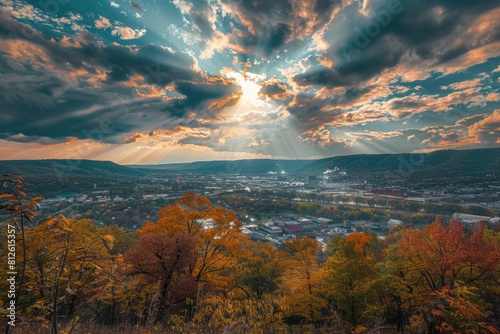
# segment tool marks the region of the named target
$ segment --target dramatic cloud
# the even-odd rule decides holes
[[[110,158],[122,162],[150,162],[253,157],[308,158],[340,154],[427,151],[444,148],[472,148],[499,145],[500,75],[500,4],[495,0],[376,0],[364,1],[342,0],[195,0],[106,2],[92,3],[73,1],[50,6],[43,2],[0,0],[0,124],[0,153],[7,158],[20,158],[19,149],[23,147],[31,154],[39,150],[53,157],[69,156],[76,147],[85,147],[82,158]]]
[[[500,109],[494,111],[494,113],[475,123],[468,128],[468,134],[475,139],[476,142],[500,143]]]

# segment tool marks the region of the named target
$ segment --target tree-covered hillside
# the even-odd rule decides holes
[[[419,230],[396,227],[382,240],[374,233],[357,233],[333,237],[324,248],[313,238],[298,238],[284,242],[277,248],[267,243],[252,241],[242,230],[242,225],[234,212],[214,205],[205,197],[189,193],[176,202],[160,209],[157,220],[148,222],[136,233],[126,232],[116,225],[99,228],[89,219],[77,220],[59,216],[36,220],[37,198],[27,198],[22,177],[9,174],[1,180],[5,186],[0,196],[0,213],[9,219],[2,227],[0,261],[8,270],[0,270],[0,291],[7,292],[0,295],[0,312],[4,313],[3,326],[14,333],[206,333],[365,333],[390,329],[394,332],[431,333],[498,333],[500,308],[498,281],[500,277],[500,233],[480,224],[471,228],[455,222],[445,225],[439,219]],[[17,254],[14,261],[10,258],[13,252]]]

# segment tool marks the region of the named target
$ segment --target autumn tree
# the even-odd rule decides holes
[[[260,299],[254,298],[239,299],[230,293],[226,295],[222,294],[209,294],[202,297],[197,304],[195,314],[189,322],[185,322],[185,318],[177,316],[171,317],[167,322],[169,333],[215,333],[256,334],[267,333],[271,334],[286,333],[286,327],[283,322],[283,314],[279,306],[275,297],[269,294],[264,294]]]
[[[120,225],[116,224],[112,224],[101,228],[101,233],[105,235],[112,235],[114,238],[114,246],[111,251],[111,254],[116,255],[125,253],[129,249],[131,248],[137,238],[137,233],[134,231],[125,231],[121,225],[122,223],[120,221]]]
[[[36,197],[28,200],[24,187],[24,180],[22,176],[14,173],[9,174],[5,174],[0,181],[0,183],[3,187],[0,196],[0,215],[7,217],[7,224],[4,225],[5,228],[3,236],[6,240],[5,245],[20,245],[22,260],[20,269],[19,267],[9,271],[19,271],[19,276],[16,280],[16,285],[15,302],[19,311],[25,311],[25,303],[19,303],[20,299],[25,292],[24,287],[26,272],[27,255],[26,246],[26,229],[30,226],[36,225],[32,218],[37,215],[35,212],[38,208],[37,201],[42,200],[42,197]],[[3,263],[7,263],[8,254],[18,253],[18,251],[11,252],[9,249],[7,253],[3,248]],[[10,326],[7,326],[5,333],[9,332]],[[11,243],[15,240],[15,244]]]
[[[25,229],[25,243],[26,259],[22,265],[24,269],[24,287],[18,301],[19,308],[18,319],[27,322],[35,323],[41,326],[49,326],[52,333],[57,333],[62,326],[68,327],[68,331],[78,327],[82,320],[92,319],[95,315],[94,309],[96,300],[101,296],[108,286],[113,274],[113,259],[109,252],[113,246],[113,237],[102,233],[90,220],[83,220],[77,221],[63,217],[49,217],[39,220],[33,227]]]
[[[312,323],[319,321],[323,318],[323,310],[326,306],[326,301],[322,293],[323,289],[322,282],[322,271],[318,261],[318,256],[321,251],[321,247],[318,243],[316,239],[308,238],[298,238],[283,243],[283,250],[286,255],[283,261],[285,268],[285,274],[281,286],[282,299],[281,304],[285,311],[285,315],[289,317],[297,317],[305,319]]]
[[[159,213],[159,219],[156,223],[150,222],[138,231],[139,235],[149,233],[164,234],[170,237],[182,234],[193,236],[197,259],[196,263],[189,268],[189,272],[194,278],[196,282],[208,284],[222,288],[226,288],[232,279],[228,274],[228,270],[236,265],[240,250],[246,237],[241,232],[241,223],[233,212],[220,207],[213,207],[210,201],[205,197],[196,195],[188,192],[180,201],[162,208]]]
[[[2,180],[5,193],[0,196],[4,201],[0,206],[0,212],[9,218],[6,226],[13,224],[17,230],[16,241],[20,245],[22,260],[18,262],[20,266],[16,297],[18,319],[48,324],[50,319],[52,333],[57,333],[60,324],[58,320],[63,316],[72,321],[71,329],[78,324],[80,306],[87,304],[105,284],[107,276],[103,274],[101,261],[109,263],[107,256],[113,245],[113,236],[99,234],[96,226],[87,221],[75,222],[67,219],[63,216],[56,218],[50,216],[37,221],[33,220],[36,215],[37,203],[42,197],[27,199],[23,186],[24,180],[20,175],[8,174]]]
[[[384,267],[384,280],[392,295],[398,298],[402,303],[401,308],[409,324],[414,328],[422,328],[431,333],[438,332],[445,324],[458,323],[449,316],[454,312],[459,312],[465,305],[477,315],[472,321],[487,323],[493,321],[490,316],[493,304],[498,304],[498,284],[500,256],[500,246],[496,238],[485,239],[485,228],[480,225],[468,231],[463,224],[452,222],[447,228],[437,220],[421,230],[405,230],[396,244],[388,249],[388,259]],[[450,308],[456,308],[453,312],[444,312]],[[455,325],[454,330],[463,330]]]
[[[379,299],[378,291],[380,286],[379,281],[379,274],[373,256],[373,252],[370,251],[369,246],[372,241],[373,236],[362,233],[353,233],[342,239],[337,240],[337,248],[332,256],[326,261],[324,274],[327,293],[331,300],[332,306],[334,311],[338,312],[343,319],[354,328],[360,325],[368,325],[380,314]]]
[[[192,297],[196,288],[196,284],[193,277],[189,272],[189,268],[193,266],[196,262],[194,246],[195,241],[192,236],[185,234],[177,234],[174,236],[170,236],[163,234],[148,233],[142,234],[135,246],[124,254],[124,259],[131,266],[127,271],[129,275],[135,275],[140,274],[144,275],[151,281],[158,284],[157,291],[153,297],[149,307],[148,318],[151,323],[158,323],[164,316],[169,304],[174,304],[187,298]]]
[[[57,333],[60,318],[70,320],[70,327],[75,327],[83,317],[88,319],[95,315],[91,310],[94,303],[109,285],[112,275],[113,259],[109,252],[113,246],[114,238],[110,235],[102,234],[98,227],[89,220],[81,220],[77,221],[60,216],[56,218],[49,217],[32,229],[27,231],[27,251],[28,255],[27,264],[29,270],[27,271],[29,298],[27,296],[28,312],[31,320],[39,321],[43,323],[50,317],[52,332]]]
[[[246,297],[261,299],[264,294],[273,294],[278,290],[281,279],[284,274],[284,267],[282,261],[283,255],[273,246],[267,243],[257,242],[253,242],[249,240],[241,251],[235,271],[234,275],[235,286],[239,289],[243,291]]]

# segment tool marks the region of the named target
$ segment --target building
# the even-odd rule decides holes
[[[332,219],[324,218],[316,218],[315,221],[316,223],[324,225],[328,225],[332,223],[333,221]]]
[[[404,196],[404,192],[402,190],[389,188],[374,188],[376,189],[372,189],[372,191],[374,194],[381,195],[398,197],[402,197]]]
[[[308,181],[307,186],[310,188],[316,188],[319,184],[319,178],[318,180],[317,176],[308,176]]]
[[[283,229],[289,233],[295,234],[299,233],[303,231],[303,225],[300,223],[296,221],[286,221],[285,220]]]
[[[69,200],[74,198],[78,196],[79,195],[75,192],[66,192],[62,193],[55,195],[56,198],[64,200]]]
[[[92,196],[97,196],[95,197],[102,196],[109,196],[109,191],[105,190],[101,190],[103,191],[94,191],[92,192]]]
[[[279,234],[283,232],[282,228],[277,226],[269,225],[262,225],[260,228],[264,231],[271,234]]]
[[[466,224],[475,224],[479,222],[486,222],[490,221],[491,217],[485,216],[476,215],[460,213],[455,213],[452,215],[452,219]]]
[[[388,219],[390,220],[387,223],[387,228],[389,228],[389,229],[394,227],[398,225],[402,225],[404,223],[400,220],[392,219]]]
[[[117,195],[113,200],[113,202],[120,202],[124,201],[124,198],[121,197]]]
[[[40,208],[44,208],[48,207],[52,205],[58,204],[66,200],[64,199],[66,198],[47,198],[49,199],[44,199],[38,202],[38,204]]]

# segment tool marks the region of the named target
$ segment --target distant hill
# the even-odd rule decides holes
[[[216,161],[195,162],[189,163],[160,164],[156,165],[129,165],[128,167],[144,170],[168,171],[180,173],[181,172],[189,172],[205,174],[209,173],[214,174],[259,174],[287,172],[288,173],[297,171],[311,163],[311,160],[283,160],[261,159],[250,159],[246,160]]]
[[[150,170],[180,173],[187,172],[205,174],[237,174],[294,173],[298,172],[314,174],[336,169],[351,174],[392,173],[404,177],[432,178],[464,176],[487,176],[500,177],[500,148],[492,148],[490,149],[460,150],[445,150],[426,153],[384,154],[342,156],[326,158],[317,160],[283,160],[257,159],[226,161],[216,161],[185,163],[152,165],[132,165],[127,167],[140,169],[144,171]]]
[[[116,175],[138,175],[142,174],[141,171],[123,166],[109,161],[79,160],[61,159],[63,160],[52,159],[47,160],[8,160],[0,161],[0,173],[4,174],[10,172],[18,173],[24,176],[36,176],[64,174],[73,174],[89,176]]]
[[[385,154],[369,155],[358,155],[334,157],[312,161],[309,165],[305,166],[302,170],[317,171],[337,168],[352,173],[377,172],[391,172],[408,175],[417,176],[426,176],[447,177],[473,175],[485,175],[490,174],[500,176],[500,148],[493,148],[489,149],[461,150],[444,150],[426,153]]]
[[[77,160],[24,160],[0,161],[0,173],[15,172],[25,176],[35,175],[40,176],[60,173],[87,176],[98,176],[115,175],[138,176],[153,173],[171,173],[226,174],[268,174],[295,173],[316,174],[335,169],[345,172],[349,175],[357,175],[369,177],[378,174],[391,174],[406,178],[428,179],[433,178],[476,177],[500,178],[500,147],[489,149],[463,150],[446,150],[427,153],[384,154],[343,156],[333,157],[316,160],[286,160],[256,159],[225,161],[214,161],[150,165],[134,165],[122,166],[109,161]]]

